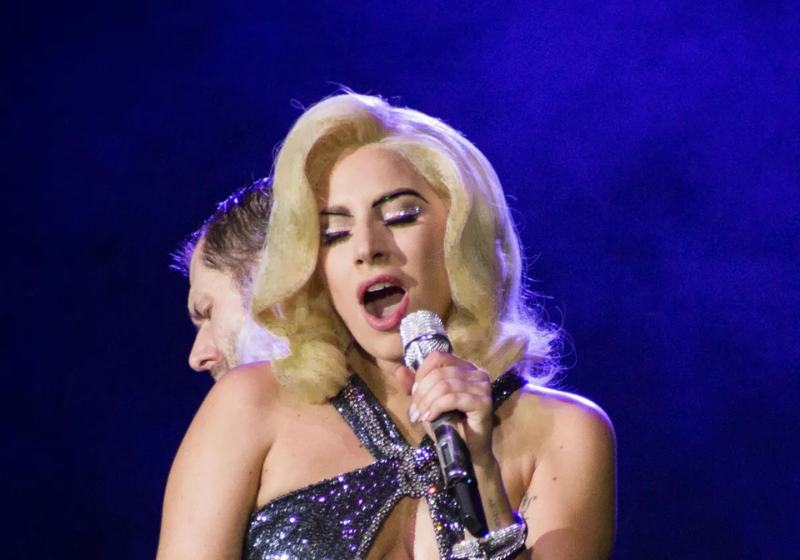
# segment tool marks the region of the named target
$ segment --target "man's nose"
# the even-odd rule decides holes
[[[204,371],[210,371],[213,367],[220,359],[221,355],[216,345],[209,325],[205,324],[198,332],[189,357],[189,364],[192,369],[199,372]]]

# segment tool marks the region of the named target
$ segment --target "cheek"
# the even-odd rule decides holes
[[[217,342],[221,340],[237,334],[243,324],[246,311],[241,298],[234,297],[227,301],[224,306],[215,317],[212,314],[212,325]]]
[[[219,346],[222,340],[224,340],[226,332],[230,329],[227,324],[227,317],[219,313],[217,317],[212,318],[211,325],[211,332],[215,345]]]
[[[329,294],[335,310],[341,315],[343,310],[341,306],[343,287],[343,280],[341,272],[337,270],[335,257],[328,252],[321,258],[321,264],[319,276],[323,287]]]
[[[230,325],[230,331],[234,336],[238,334],[242,327],[244,322],[245,316],[245,311],[243,307],[236,308],[236,310],[232,318]]]
[[[447,299],[449,302],[450,294],[450,289],[449,280],[445,264],[444,237],[444,231],[436,231],[423,246],[425,247],[425,252],[422,260],[425,265],[424,272],[430,275],[429,277],[433,283],[431,289],[436,295],[437,299]]]

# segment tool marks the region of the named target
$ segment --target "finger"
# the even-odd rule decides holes
[[[402,364],[395,369],[394,374],[402,391],[407,395],[410,395],[413,386],[416,380],[415,372]]]
[[[442,381],[448,379],[461,380],[473,382],[483,382],[489,385],[490,381],[488,374],[475,368],[469,364],[470,368],[466,369],[460,366],[446,366],[435,369],[422,376],[417,372],[416,381],[412,389],[412,395],[417,405],[431,389]]]
[[[445,397],[452,395],[471,395],[482,399],[487,398],[491,401],[491,385],[480,380],[452,377],[440,379],[441,380],[424,392],[420,389],[414,394],[415,405],[418,412],[420,421],[427,421],[431,418],[437,418],[431,411],[435,404]],[[465,409],[455,408],[449,410],[458,410],[466,413],[473,412],[475,408]],[[448,411],[440,409],[440,412]]]
[[[449,393],[438,398],[431,402],[427,409],[421,413],[420,422],[429,422],[448,412],[458,411],[468,415],[478,412],[490,413],[491,409],[491,398],[485,395],[472,393]]]
[[[435,351],[427,356],[417,371],[417,382],[423,379],[433,371],[433,370],[450,366],[461,366],[465,369],[475,369],[474,365],[451,354],[438,351]]]

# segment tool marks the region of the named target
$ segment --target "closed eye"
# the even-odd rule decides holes
[[[395,212],[388,214],[383,217],[383,222],[387,225],[400,225],[412,223],[417,219],[421,211],[420,206],[417,205]]]
[[[194,325],[196,330],[199,331],[201,327],[203,322],[211,319],[211,308],[209,307],[201,312],[197,308],[193,308],[190,312],[190,319]]]
[[[338,242],[343,240],[350,235],[350,230],[331,230],[323,232],[322,241],[324,246],[330,246]]]

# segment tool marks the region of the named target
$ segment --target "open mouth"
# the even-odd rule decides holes
[[[378,319],[383,319],[392,316],[399,308],[406,293],[402,288],[387,282],[379,282],[369,287],[364,293],[363,300],[363,304],[367,312],[372,316]]]

